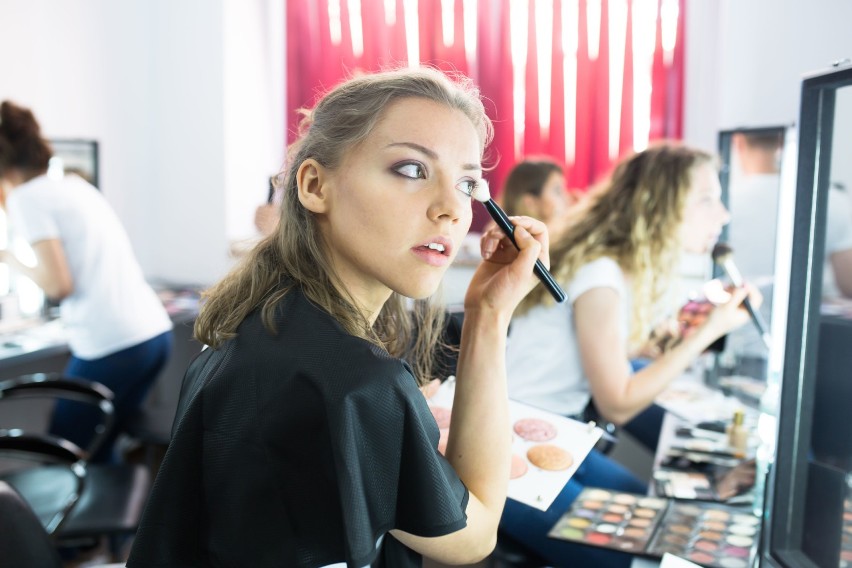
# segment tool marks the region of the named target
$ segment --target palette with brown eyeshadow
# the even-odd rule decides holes
[[[549,532],[550,537],[646,556],[661,557],[667,552],[709,568],[748,568],[755,553],[759,530],[759,520],[746,509],[711,503],[681,502],[668,499],[618,492],[595,488],[586,488]]]

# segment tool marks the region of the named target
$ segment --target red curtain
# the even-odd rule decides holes
[[[489,155],[493,170],[487,173],[493,193],[498,195],[503,181],[515,162],[527,156],[547,156],[565,165],[568,186],[584,190],[604,176],[619,157],[660,138],[679,139],[683,131],[684,0],[287,0],[287,116],[288,142],[295,139],[299,108],[312,106],[318,96],[354,73],[419,63],[468,74],[479,86],[486,100],[486,109],[496,128]],[[475,208],[474,229],[481,228],[488,219],[481,208]]]

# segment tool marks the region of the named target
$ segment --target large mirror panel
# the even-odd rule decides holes
[[[852,283],[845,278],[852,275],[852,162],[852,67],[807,78],[803,83],[793,249],[789,290],[788,321],[778,426],[777,454],[769,484],[767,526],[762,563],[770,566],[836,568],[852,567],[852,342]]]

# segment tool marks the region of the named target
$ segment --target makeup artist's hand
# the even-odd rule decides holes
[[[498,227],[488,227],[483,234],[481,241],[481,251],[483,259],[471,280],[465,299],[465,310],[483,307],[500,310],[508,310],[509,315],[521,300],[538,282],[532,271],[536,260],[540,259],[545,266],[549,266],[549,239],[546,225],[540,221],[527,217],[509,217],[516,227],[514,234],[517,249]]]

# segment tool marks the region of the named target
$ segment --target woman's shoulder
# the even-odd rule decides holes
[[[266,327],[261,310],[257,310],[248,316],[238,330],[237,347],[251,360],[272,368],[294,368],[312,377],[336,377],[352,387],[365,382],[375,383],[379,380],[387,381],[392,376],[395,380],[410,372],[404,362],[390,355],[379,346],[347,332],[333,316],[308,300],[297,285],[289,291],[276,307],[272,331]]]
[[[612,288],[619,292],[623,292],[625,288],[625,275],[619,264],[612,257],[600,257],[584,264],[577,270],[568,288],[569,299],[573,302],[578,297],[588,290],[595,288]]]

